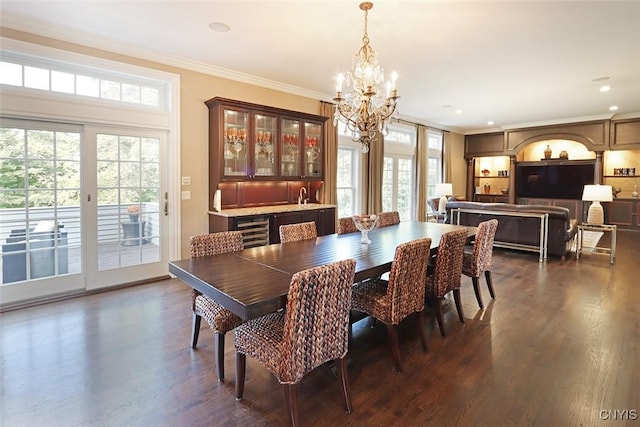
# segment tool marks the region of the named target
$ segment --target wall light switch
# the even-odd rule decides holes
[[[189,185],[191,184],[191,180],[190,176],[183,176],[181,179],[182,185]]]
[[[191,192],[189,191],[182,191],[181,194],[181,199],[184,200],[190,200],[191,198]]]

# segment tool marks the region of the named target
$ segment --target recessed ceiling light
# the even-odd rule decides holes
[[[454,112],[456,112],[456,114],[462,114],[463,112],[463,110],[462,109],[458,109]]]
[[[209,27],[212,31],[217,32],[228,32],[230,29],[229,25],[226,24],[222,22],[210,22]]]
[[[598,77],[593,79],[592,81],[594,82],[598,82],[605,81],[610,79],[610,77],[606,76],[601,76],[603,77]]]
[[[442,105],[441,108],[451,108],[451,105],[449,104],[444,104],[446,105]]]
[[[607,85],[605,85],[600,87],[600,92],[607,92],[611,90],[611,87]]]
[[[618,110],[618,106],[617,105],[613,105],[609,107],[609,110],[612,111],[616,111]]]
[[[487,125],[491,126],[494,125],[494,121],[489,121],[488,120]]]

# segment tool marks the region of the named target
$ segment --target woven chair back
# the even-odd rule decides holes
[[[355,271],[355,260],[349,259],[322,266],[313,268],[295,273],[291,280],[287,298],[287,305],[285,313],[281,363],[279,379],[281,383],[296,383],[306,374],[315,368],[331,360],[339,359],[345,356],[348,350],[349,318],[352,289]]]
[[[424,238],[408,242],[397,246],[391,268],[386,296],[390,301],[390,319],[392,324],[397,324],[410,314],[421,311],[424,307],[425,297],[425,285],[427,265],[431,243],[431,238]]]
[[[462,266],[464,246],[467,238],[467,233],[466,229],[462,229],[449,232],[442,235],[438,248],[434,277],[434,288],[436,295],[430,295],[438,298],[442,297],[452,290],[460,288],[462,271]]]
[[[317,231],[315,221],[307,222],[293,224],[281,225],[279,229],[280,239],[281,243],[285,243],[309,239],[315,239],[317,236]]]

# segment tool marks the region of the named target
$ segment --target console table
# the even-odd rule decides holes
[[[578,232],[576,255],[576,260],[578,260],[583,250],[583,245],[584,231],[607,232],[611,232],[611,243],[609,248],[595,246],[593,249],[593,253],[602,253],[610,255],[610,263],[613,264],[615,256],[616,246],[616,242],[617,226],[605,224],[599,225],[583,223],[578,225]]]

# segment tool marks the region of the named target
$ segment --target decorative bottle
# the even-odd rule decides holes
[[[550,159],[552,154],[552,151],[549,145],[547,145],[546,150],[545,148],[544,153],[545,159]]]
[[[637,185],[634,185],[634,190],[631,195],[634,198],[638,198],[639,194],[637,190]]]

